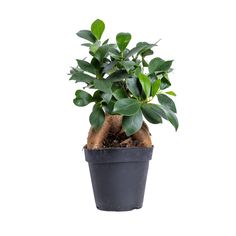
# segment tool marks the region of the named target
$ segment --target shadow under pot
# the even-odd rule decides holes
[[[112,148],[96,149],[92,150],[84,148],[86,162],[88,162],[96,205],[98,209],[106,211],[128,211],[134,209],[138,209],[142,207],[149,164],[149,161],[152,157],[153,147],[147,148],[133,147],[135,148]]]

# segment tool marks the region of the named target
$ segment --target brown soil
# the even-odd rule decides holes
[[[150,134],[147,126],[144,122],[142,128],[136,133],[130,137],[127,137],[125,133],[122,129],[122,116],[114,115],[116,116],[106,115],[104,123],[101,129],[97,130],[97,131],[92,128],[90,128],[87,141],[87,148],[90,149],[96,149],[114,147],[151,147],[152,145]]]

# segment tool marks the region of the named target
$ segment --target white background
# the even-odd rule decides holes
[[[31,1],[3,0],[0,4],[0,166],[0,236],[92,235],[151,235],[170,236],[219,235],[236,236],[236,179],[235,122],[236,118],[235,73],[236,37],[235,30],[236,14],[233,0],[216,1],[183,1],[158,0],[132,1],[75,1],[69,0],[59,1]],[[173,90],[177,93],[176,101],[180,126],[177,134],[171,125],[166,122],[162,125],[150,125],[155,150],[149,171],[144,206],[141,210],[119,213],[98,211],[95,207],[88,168],[83,155],[82,148],[85,143],[89,127],[88,116],[92,106],[81,109],[73,105],[72,101],[78,85],[68,80],[67,74],[70,67],[75,65],[75,59],[86,57],[86,49],[79,46],[83,41],[74,34],[79,30],[87,29],[95,18],[102,18],[106,24],[104,39],[109,36],[113,41],[117,32],[128,31],[133,35],[132,47],[138,41],[154,42],[161,38],[156,54],[166,59],[174,59],[174,71],[171,77]]]

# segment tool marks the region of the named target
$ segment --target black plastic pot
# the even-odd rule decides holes
[[[151,160],[153,148],[142,148],[136,147],[134,148],[110,148],[95,150],[84,149],[86,161],[89,163],[89,167],[94,194],[96,205],[98,209],[108,211],[125,211],[142,208],[147,175],[149,164],[149,160]]]

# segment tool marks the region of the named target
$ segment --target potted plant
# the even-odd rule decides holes
[[[89,119],[91,126],[88,134],[87,143],[84,148],[86,161],[88,162],[91,176],[96,205],[98,209],[112,211],[123,211],[141,208],[143,203],[143,199],[149,162],[152,156],[153,147],[148,127],[144,119],[151,123],[156,124],[162,123],[162,119],[168,120],[177,130],[178,126],[178,121],[176,115],[176,108],[175,104],[169,95],[176,96],[173,91],[165,90],[171,86],[168,75],[171,71],[172,60],[164,60],[159,57],[155,57],[150,60],[145,59],[149,56],[153,54],[153,47],[157,46],[157,43],[138,42],[132,49],[127,49],[131,39],[131,33],[121,33],[117,34],[115,43],[110,43],[109,40],[102,41],[101,38],[105,28],[105,23],[101,20],[97,19],[92,24],[90,30],[81,30],[76,34],[87,41],[81,45],[88,47],[90,56],[86,59],[77,59],[77,66],[72,68],[70,72],[70,80],[82,83],[82,89],[78,89],[75,93],[74,104],[81,107],[94,103]]]

